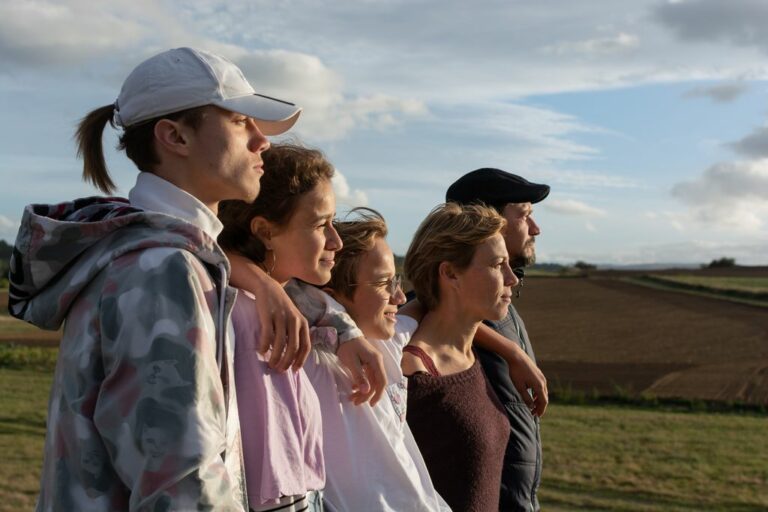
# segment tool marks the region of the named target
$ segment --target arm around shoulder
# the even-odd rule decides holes
[[[261,339],[254,349],[265,355],[271,346],[272,352],[269,362],[271,367],[283,371],[292,366],[297,371],[305,362],[310,350],[309,330],[307,320],[293,303],[281,285],[250,259],[235,253],[228,253],[226,257],[230,260],[232,271],[231,281],[233,285],[251,292],[257,297],[256,313],[262,326]]]
[[[509,367],[510,379],[520,395],[524,399],[534,415],[542,417],[548,404],[548,393],[546,377],[537,366],[518,344],[506,338],[485,324],[480,324],[475,335],[474,342],[479,347],[496,353],[506,361]],[[528,392],[529,388],[533,396]]]

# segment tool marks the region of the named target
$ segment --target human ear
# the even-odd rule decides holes
[[[452,287],[457,288],[459,283],[459,277],[453,264],[447,261],[444,261],[439,264],[438,271],[438,275],[441,281]]]
[[[251,219],[250,226],[251,233],[259,238],[265,246],[267,250],[271,250],[272,248],[270,243],[273,231],[271,222],[262,216],[256,216]]]
[[[155,123],[154,132],[155,140],[159,147],[164,150],[178,155],[185,156],[189,155],[189,136],[187,127],[181,123],[167,119],[162,119]]]

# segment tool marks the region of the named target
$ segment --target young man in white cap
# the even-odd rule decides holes
[[[520,393],[512,380],[507,362],[495,352],[476,348],[487,377],[504,407],[512,428],[505,455],[501,486],[500,511],[534,512],[540,510],[537,494],[541,476],[542,458],[538,416],[544,412],[541,407],[530,408],[531,397]],[[535,238],[541,232],[532,215],[532,205],[545,199],[551,190],[548,185],[532,183],[521,177],[498,169],[482,168],[465,174],[450,186],[446,194],[446,201],[467,204],[481,202],[496,209],[508,221],[504,237],[510,266],[517,271],[535,262]],[[523,322],[513,305],[509,304],[508,315],[502,321],[484,322],[505,337],[507,343],[515,343],[535,362],[535,356]]]
[[[141,171],[128,199],[95,197],[54,205],[29,205],[25,210],[11,263],[9,309],[14,316],[48,329],[64,328],[49,406],[45,455],[37,510],[246,510],[237,406],[233,383],[232,346],[229,317],[235,293],[227,287],[229,264],[215,240],[222,227],[216,216],[219,201],[230,199],[252,200],[258,195],[263,153],[269,146],[266,136],[285,132],[296,122],[301,110],[290,103],[257,94],[234,64],[218,55],[189,48],[179,48],[159,54],[141,63],[128,77],[115,104],[95,109],[82,120],[77,133],[80,154],[84,159],[84,177],[108,194],[115,189],[102,155],[102,132],[107,123],[124,128],[119,145]]]

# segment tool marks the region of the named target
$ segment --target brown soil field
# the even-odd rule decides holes
[[[521,297],[514,302],[524,319],[540,365],[553,387],[565,387],[584,392],[615,393],[618,385],[624,392],[640,393],[645,392],[664,398],[682,398],[768,404],[768,309],[670,291],[649,288],[605,277],[573,278],[527,277]],[[0,292],[0,343],[50,346],[57,344],[60,332],[38,330],[6,315],[7,292]]]
[[[659,397],[744,402],[754,404],[768,404],[768,308],[744,305],[716,299],[644,287],[608,278],[531,278],[527,279],[522,295],[514,303],[524,319],[541,367],[552,384],[586,392],[611,393],[617,386],[626,391],[651,393]]]

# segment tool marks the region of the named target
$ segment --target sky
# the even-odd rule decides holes
[[[768,3],[763,0],[544,0],[536,2],[515,0],[334,0],[162,1],[0,0],[0,238],[12,243],[25,204],[61,201],[99,193],[79,179],[83,164],[76,158],[72,137],[77,121],[93,108],[114,102],[125,76],[142,60],[170,47],[193,46],[220,53],[238,64],[258,92],[295,102],[305,109],[290,138],[324,151],[337,170],[338,214],[363,204],[381,211],[390,226],[390,245],[403,255],[419,223],[444,197],[446,187],[463,174],[479,167],[497,167],[551,186],[551,195],[533,208],[542,232],[537,241],[538,261],[569,264],[579,260],[600,264],[701,263],[728,256],[745,265],[768,265]],[[108,164],[123,196],[133,185],[137,170],[124,155],[113,150],[118,134],[109,128],[105,136]]]

